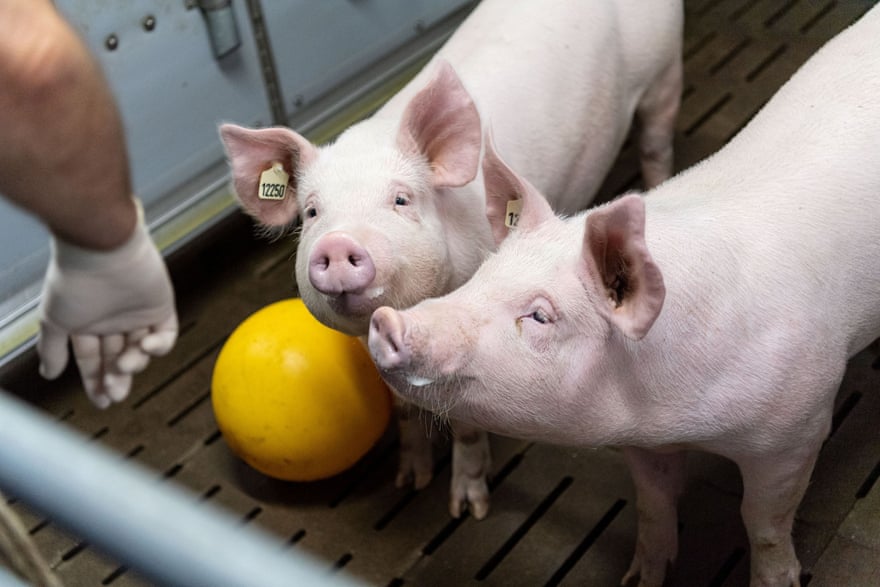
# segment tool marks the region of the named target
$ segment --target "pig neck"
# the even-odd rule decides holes
[[[712,202],[699,196],[701,180],[684,184],[678,193],[673,187],[646,196],[647,214],[646,236],[648,248],[663,275],[666,292],[663,308],[647,335],[640,341],[629,340],[615,329],[607,344],[607,356],[610,366],[597,381],[596,391],[607,404],[599,412],[613,414],[607,432],[609,443],[650,447],[671,446],[712,449],[715,441],[751,427],[753,415],[745,416],[742,408],[759,399],[748,396],[754,387],[749,376],[773,378],[775,374],[754,372],[754,349],[763,347],[774,320],[773,312],[755,311],[762,301],[753,302],[747,276],[755,264],[747,258],[747,247],[738,240],[736,228],[721,230],[718,219],[735,216],[748,221],[750,212],[734,202],[743,196],[743,185],[729,199],[723,186],[715,186],[702,193],[711,194]]]
[[[438,190],[438,209],[442,220],[446,246],[449,258],[449,274],[444,291],[437,292],[437,296],[449,293],[467,282],[494,247],[490,227],[485,214],[485,197],[482,188],[482,180],[479,176],[476,180],[460,188]]]

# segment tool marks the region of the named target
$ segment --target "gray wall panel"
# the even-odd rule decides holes
[[[263,0],[263,9],[285,106],[289,118],[299,110],[308,106],[340,82],[379,59],[390,51],[419,35],[421,31],[468,3],[468,0],[322,0]]]
[[[255,127],[273,123],[257,40],[246,0],[233,0],[232,5],[241,46],[221,58],[215,58],[205,15],[194,0],[56,0],[56,5],[80,33],[102,65],[123,117],[135,191],[144,203],[146,215],[158,243],[167,251],[180,246],[235,206],[226,184],[228,173],[216,127],[225,120]],[[299,123],[308,124],[328,113],[314,113],[306,107],[324,108],[321,96],[333,89],[356,101],[355,85],[375,82],[356,75],[382,61],[402,45],[425,36],[424,31],[468,4],[471,0],[263,0],[257,4],[262,10],[285,111],[287,119],[297,114]],[[48,235],[39,222],[0,200],[0,365],[31,343],[36,332],[35,307],[48,255]]]
[[[57,0],[58,6],[83,33],[89,46],[100,59],[120,106],[126,129],[135,189],[145,203],[148,215],[154,203],[164,198],[175,198],[174,189],[222,158],[222,149],[217,136],[217,124],[227,118],[253,124],[270,122],[269,108],[245,2],[234,2],[233,6],[242,42],[238,49],[218,60],[212,52],[205,19],[200,9],[187,9],[183,0],[141,0],[134,2],[102,2],[94,0]],[[156,26],[148,32],[143,23],[147,17],[154,17]],[[113,34],[117,40],[116,50],[107,49],[107,41]]]

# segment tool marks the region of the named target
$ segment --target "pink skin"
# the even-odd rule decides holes
[[[220,130],[232,169],[235,191],[245,211],[269,228],[284,229],[301,217],[302,226],[296,259],[296,278],[301,297],[318,320],[333,328],[363,338],[368,334],[371,312],[382,306],[407,308],[425,299],[443,295],[467,281],[494,246],[484,207],[483,183],[479,178],[483,128],[490,123],[517,167],[547,193],[555,194],[555,209],[572,213],[588,205],[615,159],[635,117],[639,122],[638,146],[645,183],[652,187],[670,176],[672,168],[672,140],[681,89],[681,39],[683,12],[680,0],[659,0],[646,20],[642,0],[619,0],[613,3],[559,0],[549,9],[540,3],[483,0],[422,72],[370,118],[347,129],[333,144],[319,147],[287,128],[250,129],[224,124]],[[460,516],[464,504],[477,519],[485,516],[488,508],[487,472],[490,466],[487,434],[454,420],[450,423],[454,437],[450,512]],[[402,449],[398,482],[424,486],[432,475],[431,443],[414,439],[424,432],[426,416],[412,415],[412,408],[399,405]],[[292,178],[283,200],[260,200],[256,191],[259,174],[277,160]]]
[[[569,446],[621,445],[636,486],[639,526],[634,558],[623,581],[638,577],[640,587],[661,585],[677,550],[677,500],[684,483],[684,450],[697,449],[717,453],[737,463],[743,478],[742,517],[751,542],[751,586],[786,587],[799,584],[800,567],[791,539],[792,524],[822,443],[830,429],[834,399],[849,358],[880,336],[880,198],[880,175],[870,172],[880,164],[880,62],[874,57],[880,26],[879,6],[820,50],[722,151],[643,196],[629,195],[567,219],[558,218],[538,191],[499,159],[489,143],[483,161],[488,216],[499,248],[460,289],[402,311],[382,307],[373,314],[368,344],[374,361],[399,394],[417,404],[496,433]],[[503,211],[510,199],[522,199],[522,214],[515,230],[502,225]]]
[[[441,64],[434,81],[408,103],[398,129],[387,119],[368,119],[340,137],[332,147],[318,148],[287,128],[252,130],[224,124],[220,132],[230,156],[236,191],[245,210],[268,227],[281,227],[291,222],[302,209],[302,226],[296,271],[300,293],[312,313],[326,325],[353,335],[365,335],[371,313],[382,304],[405,308],[429,297],[452,290],[472,273],[492,244],[484,218],[462,214],[468,205],[462,195],[450,190],[470,183],[476,177],[481,146],[481,124],[473,102],[448,64]],[[292,178],[284,201],[259,199],[257,187],[259,174],[274,161],[280,161]]]

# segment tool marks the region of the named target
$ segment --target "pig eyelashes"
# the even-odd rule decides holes
[[[533,311],[528,317],[540,324],[546,324],[553,321],[547,313],[540,309]]]
[[[550,302],[543,298],[538,298],[530,307],[528,312],[517,319],[518,323],[525,319],[529,319],[540,325],[545,325],[553,323],[557,320],[557,316]]]
[[[310,194],[306,199],[301,209],[301,216],[303,227],[311,224],[316,220],[319,215],[318,202],[318,197],[314,194]]]
[[[399,207],[408,206],[413,202],[413,192],[407,183],[399,180],[395,180],[389,185],[390,200],[395,208]]]
[[[403,217],[415,222],[419,222],[420,216],[416,206],[413,206],[414,201],[412,192],[404,186],[396,185],[390,199],[392,203],[392,209]]]
[[[557,317],[553,309],[549,307],[549,302],[545,302],[538,304],[533,304],[526,313],[516,318],[515,323],[517,335],[523,339],[529,346],[535,349],[539,349],[544,347],[549,339],[551,331],[547,329],[556,321]]]
[[[301,214],[302,220],[302,228],[304,229],[312,225],[316,220],[319,214],[316,206],[312,203],[306,205],[303,209]]]

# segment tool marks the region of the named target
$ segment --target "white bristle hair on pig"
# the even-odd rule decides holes
[[[405,309],[424,299],[443,295],[465,282],[495,246],[485,214],[484,184],[480,176],[483,127],[491,120],[498,143],[517,169],[553,198],[554,208],[571,214],[589,205],[627,137],[634,117],[639,120],[637,142],[645,185],[654,186],[672,174],[672,137],[681,94],[683,9],[681,0],[652,0],[649,10],[642,0],[620,0],[615,2],[486,0],[480,2],[422,71],[374,115],[344,131],[333,143],[320,147],[286,127],[251,129],[226,123],[219,128],[232,170],[233,187],[243,209],[269,230],[293,226],[301,218],[295,267],[298,290],[310,312],[325,325],[352,335],[366,337],[372,312],[382,305]],[[458,518],[466,505],[474,518],[484,518],[490,506],[486,478],[491,466],[487,433],[454,420],[450,422],[453,438],[450,512]],[[432,447],[417,409],[399,402],[401,452],[397,483],[424,487],[433,475]]]
[[[536,187],[500,159],[489,145],[483,161],[488,213],[499,248],[461,289],[402,311],[382,307],[373,314],[368,346],[385,379],[405,398],[491,432],[565,446],[620,446],[637,488],[638,530],[634,558],[623,582],[637,578],[640,586],[660,586],[677,553],[677,500],[684,486],[685,450],[694,449],[720,454],[736,463],[743,477],[742,517],[751,543],[751,586],[758,587],[799,586],[800,566],[791,537],[793,521],[821,447],[830,431],[834,401],[849,359],[880,336],[880,50],[880,7],[875,7],[810,58],[731,142],[711,157],[643,195],[630,194],[567,219],[557,216]],[[503,215],[509,200],[521,200],[522,212],[517,227],[504,226]]]

